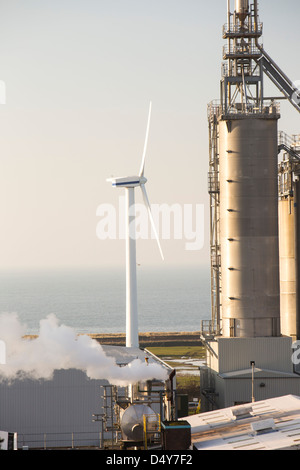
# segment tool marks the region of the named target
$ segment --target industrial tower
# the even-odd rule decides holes
[[[209,137],[209,173],[212,319],[202,324],[201,337],[207,348],[207,368],[201,371],[201,386],[203,411],[250,401],[255,399],[253,386],[254,378],[260,385],[254,389],[258,400],[283,394],[300,392],[300,376],[296,374],[292,359],[292,342],[299,338],[298,307],[295,271],[297,267],[297,242],[295,237],[296,217],[290,220],[290,238],[285,237],[287,215],[294,214],[294,198],[298,187],[297,183],[300,158],[298,138],[294,136],[292,141],[278,142],[278,122],[280,118],[279,99],[287,99],[300,112],[299,91],[260,45],[263,27],[259,20],[257,0],[235,0],[235,10],[231,13],[231,2],[228,0],[227,23],[223,28],[223,38],[228,43],[224,46],[220,95],[220,100],[211,102],[208,107]],[[283,94],[278,98],[264,96],[264,78],[266,74]],[[278,154],[282,151],[286,152],[284,158],[278,169]],[[283,204],[279,222],[278,211],[278,201]],[[282,183],[278,198],[278,180]],[[288,180],[290,184],[288,188],[282,184]]]

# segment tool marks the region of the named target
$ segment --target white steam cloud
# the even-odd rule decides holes
[[[40,330],[37,339],[25,339],[25,327],[20,322],[17,314],[0,314],[0,339],[6,344],[6,363],[0,366],[0,380],[6,380],[10,381],[21,378],[44,379],[51,379],[55,370],[77,369],[85,372],[90,379],[104,379],[114,385],[124,386],[131,383],[153,379],[166,380],[167,376],[166,370],[158,364],[152,363],[147,364],[137,358],[127,365],[122,367],[118,366],[114,358],[107,356],[99,343],[86,335],[78,336],[71,327],[59,324],[58,320],[55,315],[50,315],[45,319],[40,321]]]

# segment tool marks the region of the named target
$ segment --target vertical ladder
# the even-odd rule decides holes
[[[101,397],[103,401],[102,410],[103,408],[103,420],[105,431],[111,433],[111,448],[115,447],[114,446],[114,442],[116,441],[118,433],[120,429],[118,418],[115,411],[115,406],[117,399],[117,387],[112,385],[102,385],[101,387],[103,391],[103,395]]]
[[[208,186],[208,190],[210,197],[210,247],[211,269],[211,304],[212,312],[210,330],[214,331],[215,334],[220,334],[221,326],[221,262],[220,239],[220,222],[219,217],[220,195],[219,170],[218,137],[218,124],[216,114],[213,112],[209,112],[209,138],[210,156],[209,163]]]

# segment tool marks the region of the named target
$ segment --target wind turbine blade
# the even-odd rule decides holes
[[[144,176],[145,159],[146,155],[148,141],[150,124],[151,117],[152,103],[151,101],[150,103],[148,117],[147,127],[143,153],[142,157],[142,161],[140,171],[139,176]]]
[[[159,240],[154,221],[151,210],[151,206],[150,205],[145,187],[144,183],[140,185],[142,191],[144,202],[148,210],[148,212],[152,227],[157,241],[162,260],[164,260],[164,256],[162,250]]]

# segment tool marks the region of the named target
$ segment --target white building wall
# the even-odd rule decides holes
[[[256,367],[263,369],[275,370],[288,373],[293,373],[292,353],[292,337],[284,337],[232,338],[225,338],[219,337],[216,342],[210,342],[210,346],[214,349],[215,354],[211,355],[211,367],[215,372],[220,373],[231,371],[236,371],[249,368],[250,361],[255,361]]]
[[[261,377],[254,380],[254,394],[255,402],[283,396],[286,394],[296,395],[300,396],[300,377],[294,378],[263,378]],[[250,403],[252,398],[252,382],[251,378],[246,379],[223,379],[225,389],[223,394],[221,395],[220,406],[223,407],[229,407],[243,403]],[[263,388],[259,384],[264,384]]]
[[[242,378],[237,375],[234,378],[230,376],[229,372],[245,371],[251,369],[250,361],[255,361],[255,368],[268,371],[267,377],[255,378],[255,383],[257,399],[261,400],[280,396],[290,394],[300,395],[300,375],[294,374],[292,358],[293,351],[292,346],[293,342],[291,337],[226,338],[220,337],[209,343],[210,349],[208,353],[208,366],[210,377],[208,380],[214,391],[214,396],[215,408],[221,408],[232,406],[236,403],[241,403],[250,402],[252,397],[252,382],[251,373],[246,379],[244,373]],[[203,407],[205,411],[211,409],[203,397]],[[259,383],[264,383],[265,387],[259,387]],[[283,374],[287,374],[286,378]]]

